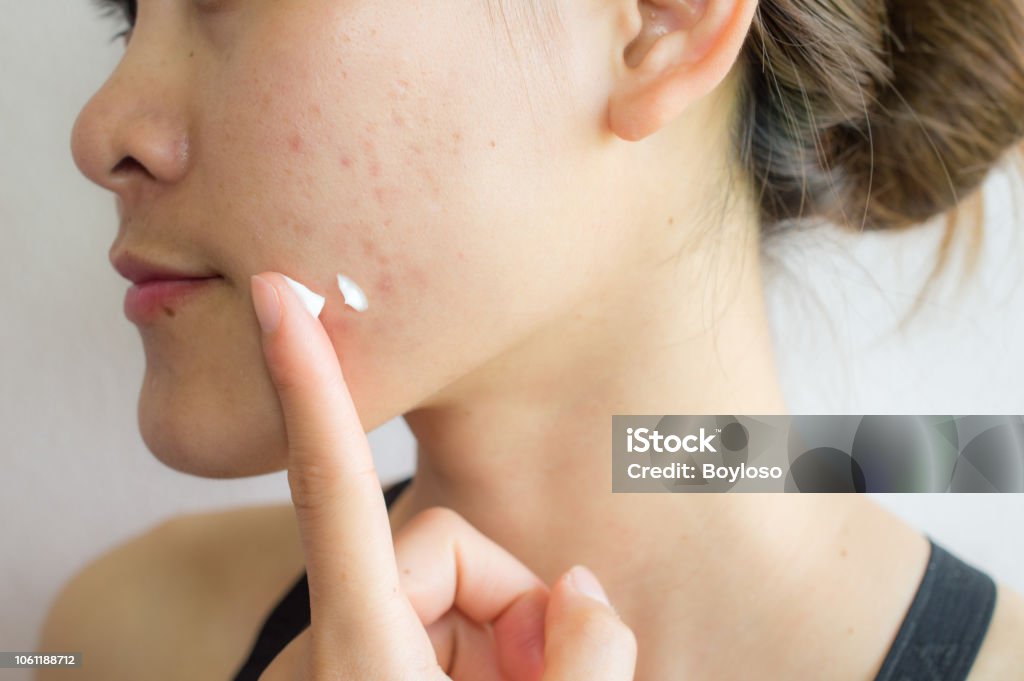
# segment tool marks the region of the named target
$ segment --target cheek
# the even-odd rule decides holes
[[[429,32],[413,22],[417,14],[405,8],[402,16],[369,19],[350,15],[330,26],[280,26],[240,46],[206,104],[215,112],[209,148],[223,183],[222,204],[234,206],[224,218],[241,259],[238,269],[250,271],[271,265],[297,277],[310,274],[306,283],[328,285],[334,272],[342,271],[365,289],[371,307],[365,314],[342,310],[332,321],[353,352],[371,347],[381,356],[410,351],[432,355],[470,333],[498,335],[518,318],[525,319],[546,305],[547,270],[531,275],[539,265],[560,273],[552,258],[536,258],[536,244],[558,237],[550,222],[563,201],[557,187],[569,175],[551,163],[552,140],[537,137],[517,78],[503,77],[488,54],[491,44],[452,43],[450,35],[486,36],[485,28],[432,19]],[[360,12],[347,3],[330,3],[337,12]],[[298,11],[281,14],[281,24],[294,21]],[[379,11],[399,12],[398,4]]]
[[[233,132],[223,135],[218,155],[249,171],[234,174],[232,194],[245,197],[245,230],[252,230],[249,244],[283,264],[302,258],[302,273],[315,262],[346,273],[364,288],[372,306],[402,306],[403,298],[420,299],[436,276],[431,273],[457,253],[472,248],[463,242],[472,235],[473,222],[459,206],[467,194],[467,176],[481,147],[471,148],[458,118],[444,112],[444,97],[424,94],[433,86],[406,60],[382,64],[380,55],[366,56],[343,37],[335,43],[333,54],[307,47],[300,51],[276,55],[244,70],[259,75],[236,87],[224,108],[239,112],[233,120],[223,119]],[[496,141],[483,140],[484,153],[493,153]]]

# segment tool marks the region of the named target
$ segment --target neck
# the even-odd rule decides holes
[[[576,561],[593,568],[627,623],[645,622],[669,588],[696,607],[721,605],[708,601],[708,585],[742,582],[751,569],[782,565],[794,550],[768,528],[785,527],[794,538],[816,523],[837,521],[809,511],[807,498],[766,505],[760,495],[611,494],[611,415],[616,414],[786,414],[775,366],[771,331],[765,308],[757,237],[745,229],[732,229],[733,243],[721,239],[712,250],[697,250],[654,265],[631,268],[582,305],[452,386],[436,399],[404,416],[419,443],[415,480],[392,512],[397,524],[432,504],[451,507],[550,583]]]
[[[617,414],[786,414],[775,365],[771,330],[765,308],[758,238],[749,221],[718,229],[714,243],[678,251],[670,247],[653,250],[647,261],[633,261],[617,275],[608,274],[601,289],[509,350],[455,382],[425,404],[404,415],[418,443],[417,487],[430,490],[445,502],[479,494],[486,500],[509,495],[542,509],[558,499],[576,505],[595,499],[598,508],[606,502],[610,487],[611,415]],[[592,493],[565,495],[566,485],[587,485]]]

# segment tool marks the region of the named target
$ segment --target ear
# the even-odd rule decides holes
[[[694,102],[711,92],[727,75],[736,61],[750,28],[759,0],[639,0],[637,14],[630,17],[635,36],[624,51],[622,68],[609,99],[608,119],[611,130],[625,140],[639,140],[659,130]]]

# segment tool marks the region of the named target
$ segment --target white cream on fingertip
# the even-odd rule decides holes
[[[285,275],[282,275],[296,293],[305,306],[308,311],[314,318],[318,318],[325,304],[325,298],[315,293],[305,286]]]
[[[344,275],[339,273],[337,276],[337,281],[339,289],[344,297],[346,304],[358,311],[365,311],[368,307],[368,302],[365,294],[361,288],[353,281]]]

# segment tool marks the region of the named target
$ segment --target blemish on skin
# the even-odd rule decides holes
[[[491,148],[495,148],[496,146],[496,141],[494,140],[490,140],[490,146]]]
[[[457,256],[459,260],[465,260],[465,255],[463,251],[459,250],[458,252],[457,250]]]
[[[392,119],[395,124],[400,127],[405,127],[405,119],[396,111],[392,111]]]
[[[163,309],[166,315],[170,317],[174,317],[175,315],[175,311],[171,308],[163,305]]]
[[[344,167],[348,168],[352,168],[353,163],[352,159],[346,155],[342,155],[341,159],[341,163]]]
[[[428,280],[427,274],[424,270],[414,267],[410,267],[409,272],[409,280],[414,287],[421,288],[427,284]]]
[[[384,295],[390,294],[393,290],[393,281],[390,274],[384,273],[377,280],[376,288]]]
[[[189,56],[189,58],[193,58],[194,56],[194,51],[190,51]]]
[[[366,131],[371,134],[371,135],[376,133],[377,131],[377,127],[375,123],[369,123],[366,127]]]
[[[301,136],[299,133],[294,133],[289,139],[289,146],[293,152],[301,152],[303,144]]]
[[[318,116],[322,116],[322,111],[320,105],[318,104],[314,104],[312,108],[313,113]]]
[[[460,132],[457,131],[452,133],[452,138],[454,142],[458,143],[462,141],[462,136]]]
[[[674,223],[674,219],[673,217],[669,217],[668,222],[669,225],[673,225]]]
[[[423,153],[423,148],[419,145],[413,144],[411,148],[414,154],[418,155],[422,155]]]
[[[312,226],[300,220],[291,221],[291,227],[296,235],[301,238],[306,238],[312,235],[313,230]]]
[[[374,177],[380,177],[380,165],[378,162],[374,161],[371,166],[371,175]]]
[[[374,187],[374,194],[378,204],[383,205],[385,204],[385,190],[381,187]]]
[[[840,556],[845,558],[847,555],[847,551],[845,548],[841,548],[839,554],[840,552]]]
[[[376,247],[372,239],[368,238],[362,238],[360,241],[363,251],[368,258],[374,257],[376,253]]]

